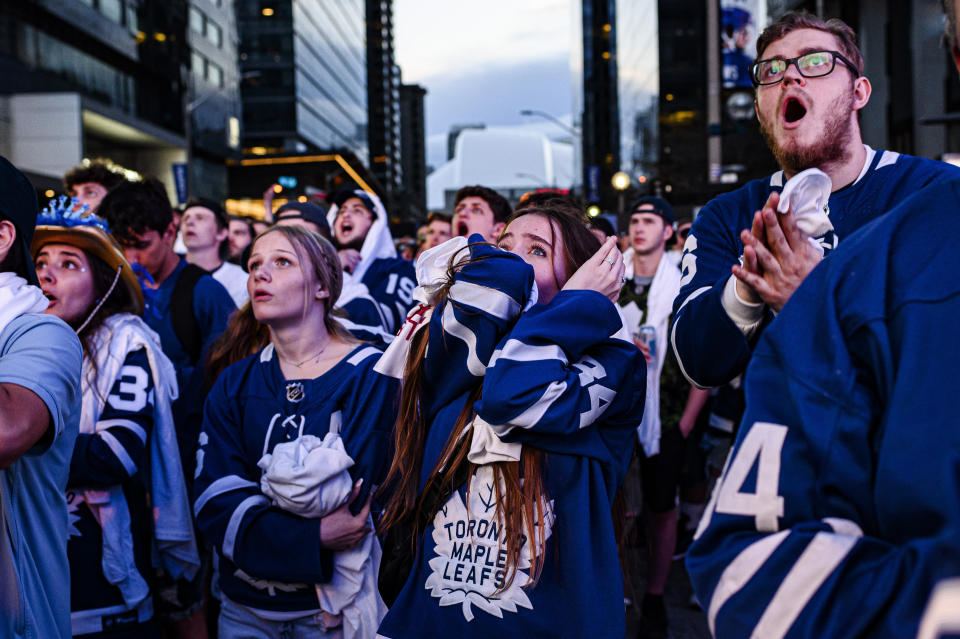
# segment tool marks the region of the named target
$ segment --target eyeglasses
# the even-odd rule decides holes
[[[751,78],[754,84],[759,86],[776,84],[782,81],[786,72],[791,64],[795,65],[800,75],[806,78],[815,78],[829,75],[834,69],[838,60],[844,64],[858,79],[861,75],[855,65],[838,52],[834,51],[815,51],[793,58],[786,59],[778,57],[759,61],[751,67]]]

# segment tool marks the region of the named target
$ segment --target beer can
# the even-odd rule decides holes
[[[651,357],[656,357],[656,329],[651,325],[643,325],[639,327],[638,336],[642,343],[649,348]]]

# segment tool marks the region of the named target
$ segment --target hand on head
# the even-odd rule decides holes
[[[591,290],[599,292],[615,303],[618,298],[623,282],[625,267],[622,254],[619,250],[615,237],[609,237],[597,252],[578,269],[567,281],[562,290]]]

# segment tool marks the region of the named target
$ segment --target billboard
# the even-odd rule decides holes
[[[751,88],[750,69],[756,56],[756,37],[766,22],[766,0],[720,0],[722,63],[722,85],[724,89]]]

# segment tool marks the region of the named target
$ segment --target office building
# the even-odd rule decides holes
[[[228,186],[226,158],[237,160],[240,154],[240,123],[241,109],[239,89],[238,38],[233,0],[189,0],[187,38],[190,51],[190,75],[187,85],[185,117],[189,117],[185,127],[190,148],[189,162],[190,172],[189,179],[190,195],[222,200],[227,194]]]
[[[0,152],[25,172],[39,189],[42,197],[62,192],[61,176],[85,157],[107,157],[132,170],[156,176],[166,184],[172,198],[175,194],[172,165],[185,161],[186,151],[183,122],[185,88],[184,77],[190,61],[186,35],[188,9],[186,0],[25,0],[0,4],[0,71],[5,79],[0,88]]]
[[[427,211],[426,198],[426,128],[424,106],[426,89],[418,85],[400,85],[400,119],[401,129],[400,144],[403,181],[400,195],[396,200],[394,212],[402,219],[409,220],[423,219]]]
[[[367,98],[368,96],[370,165],[371,170],[386,190],[386,203],[388,211],[392,211],[395,197],[402,191],[404,178],[402,171],[400,95],[401,77],[400,68],[395,64],[392,0],[366,0]]]
[[[620,122],[618,97],[616,11],[617,0],[584,0],[577,7],[574,18],[575,32],[579,35],[573,47],[572,59],[575,119],[579,113],[581,137],[580,142],[580,155],[583,179],[583,196],[587,201],[598,204],[606,211],[616,210],[617,196],[610,185],[612,177],[620,168]]]
[[[235,0],[240,46],[241,95],[243,108],[242,159],[229,170],[232,211],[255,214],[263,213],[262,193],[282,177],[291,185],[280,199],[327,191],[354,184],[382,195],[383,189],[367,168],[369,161],[366,33],[364,0],[297,0]]]

